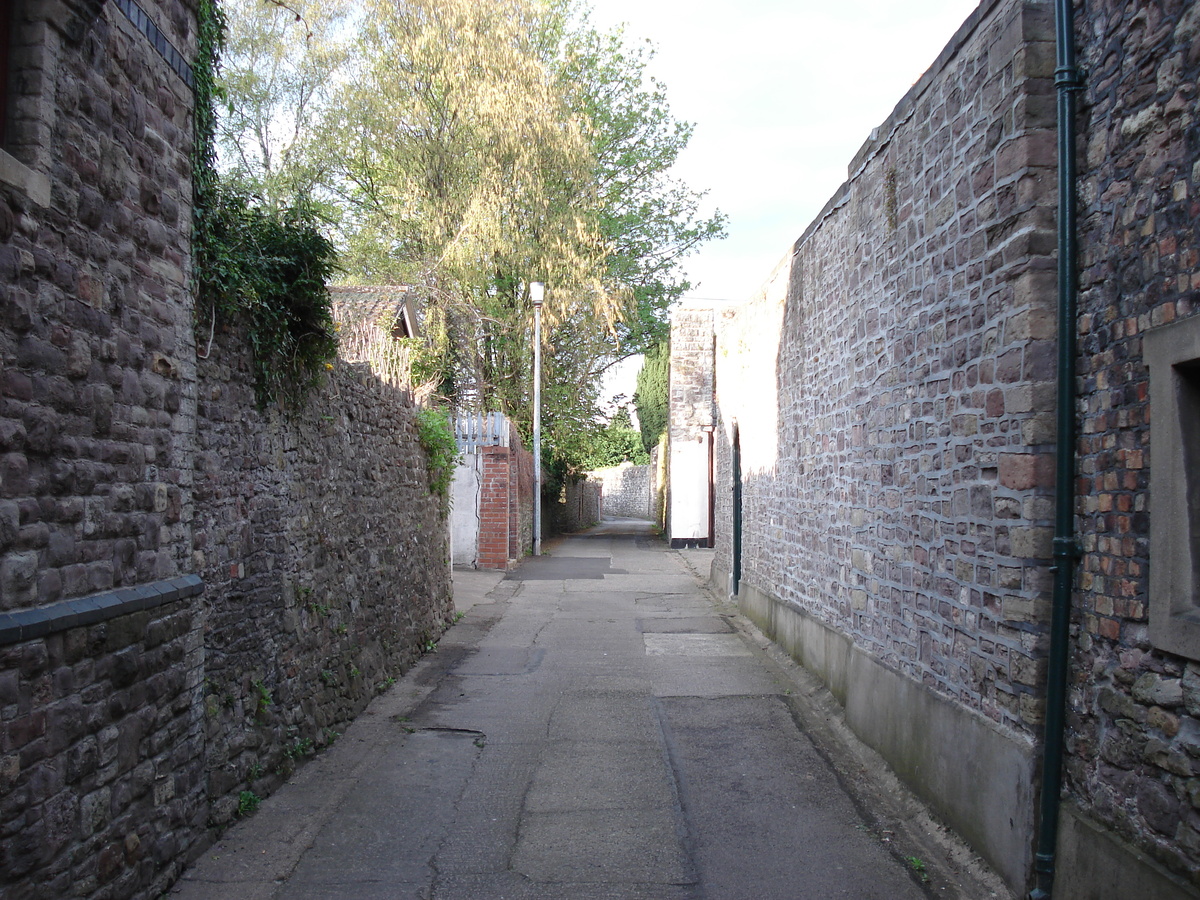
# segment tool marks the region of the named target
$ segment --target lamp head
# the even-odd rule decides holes
[[[544,284],[541,282],[532,282],[529,286],[531,300],[534,306],[539,308],[543,305],[544,291]]]

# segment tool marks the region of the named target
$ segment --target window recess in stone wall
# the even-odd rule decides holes
[[[0,147],[5,147],[9,101],[9,79],[11,64],[10,55],[12,35],[11,30],[13,0],[0,0]]]
[[[0,71],[0,183],[18,191],[35,204],[44,207],[50,203],[50,183],[40,163],[50,142],[47,104],[43,102],[43,74],[48,71],[47,56],[52,51],[47,17],[65,11],[59,4],[49,3],[44,5],[23,0],[0,0],[0,39],[3,43]]]
[[[1200,659],[1200,316],[1194,316],[1145,333],[1144,356],[1150,370],[1151,416],[1150,565],[1150,639],[1158,648],[1194,659]]]

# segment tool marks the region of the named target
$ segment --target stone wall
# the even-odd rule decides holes
[[[1196,115],[1200,75],[1200,4],[1189,2],[1134,3],[1104,0],[1089,3],[1075,30],[1086,83],[1080,97],[1080,225],[1078,523],[1082,555],[1074,600],[1076,630],[1069,697],[1067,789],[1081,813],[1198,887],[1200,881],[1200,663],[1156,648],[1149,636],[1152,568],[1168,565],[1167,557],[1151,551],[1151,467],[1166,462],[1169,447],[1150,447],[1149,374],[1143,340],[1149,330],[1180,323],[1200,312],[1200,120]],[[1189,488],[1179,482],[1168,489],[1183,492]]]
[[[588,473],[589,480],[599,483],[601,491],[601,517],[619,517],[649,519],[655,519],[654,470],[652,465],[635,465],[629,462],[616,466],[592,471]]]
[[[263,796],[441,633],[450,614],[446,532],[440,501],[432,497],[408,402],[362,369],[336,364],[325,389],[301,413],[260,412],[254,402],[247,352],[236,334],[222,333],[197,353],[189,282],[191,95],[186,59],[194,57],[194,8],[188,0],[49,0],[16,4],[14,118],[0,158],[0,647],[0,889],[6,897],[157,898],[236,809],[242,790]]]
[[[666,498],[666,527],[672,547],[708,546],[711,539],[709,490],[714,417],[713,330],[713,308],[705,303],[692,301],[681,304],[673,313],[671,322],[668,409],[668,444],[670,483]]]
[[[298,412],[255,412],[249,355],[240,343],[223,335],[199,366],[198,441],[195,487],[197,566],[205,581],[205,703],[210,824],[221,825],[235,816],[243,789],[263,796],[288,775],[296,762],[329,742],[381,690],[399,677],[452,620],[447,526],[440,503],[430,495],[428,474],[407,392],[379,381],[365,364],[337,363],[325,387]]]
[[[5,633],[0,659],[0,878],[11,897],[126,896],[162,893],[204,831],[203,722],[199,703],[201,618],[192,598],[158,604],[138,590],[192,570],[190,493],[194,448],[194,362],[192,310],[187,281],[190,184],[191,98],[177,50],[191,57],[191,5],[177,0],[144,0],[166,55],[114,3],[60,0],[15,5],[12,116],[0,160],[0,601]]]
[[[18,5],[14,54],[22,71],[17,78],[12,142],[0,162],[0,295],[2,302],[0,417],[0,609],[10,610],[166,577],[189,570],[191,542],[187,511],[193,452],[193,323],[186,273],[190,219],[190,90],[113,4],[74,2]],[[177,0],[147,4],[175,46],[186,47],[188,7]]]
[[[887,665],[982,713],[1000,725],[1025,733],[1041,721],[1038,668],[1049,549],[1053,434],[1053,190],[1052,29],[1041,5],[1006,4],[966,30],[955,53],[922,80],[859,155],[852,179],[803,238],[760,300],[721,311],[717,334],[717,378],[723,442],[720,483],[730,484],[728,454],[734,423],[739,428],[745,491],[743,576],[833,625]],[[718,539],[718,556],[728,566],[730,542]],[[778,348],[765,348],[759,335],[779,334]]]
[[[546,535],[562,533],[575,533],[586,529],[600,522],[601,485],[582,477],[568,480],[564,486],[558,502],[544,503],[543,507],[546,526]]]
[[[1054,170],[1053,19],[1048,3],[982,2],[937,60],[851,162],[848,179],[753,302],[711,310],[717,410],[717,574],[725,584],[734,567],[733,449],[736,441],[741,473],[740,600],[745,610],[828,682],[855,729],[1019,890],[1024,889],[1032,861],[1035,743],[1042,721],[1051,538],[1054,369]],[[675,391],[680,357],[672,335],[672,537],[678,520],[677,441],[695,454],[696,434],[676,434],[675,407],[703,408]],[[705,336],[693,335],[682,352],[692,357]],[[704,311],[684,310],[682,323],[694,322]]]
[[[711,311],[718,422],[716,581],[727,585],[739,569],[741,606],[828,684],[845,708],[847,721],[1020,891],[1026,887],[1043,711],[1054,451],[1054,109],[1051,9],[1043,2],[985,1],[852,162],[848,180],[751,303]],[[1074,596],[1065,789],[1055,896],[1200,896],[1200,654],[1194,595],[1200,565],[1195,462],[1200,456],[1200,314],[1200,126],[1195,111],[1200,82],[1200,3],[1131,1],[1076,4],[1076,37],[1084,79],[1080,103],[1077,533],[1082,552]],[[1151,358],[1150,342],[1183,354],[1178,365]],[[677,320],[692,329],[705,311],[684,309]],[[704,336],[690,335],[682,353],[691,358]]]

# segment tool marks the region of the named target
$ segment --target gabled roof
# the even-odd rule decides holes
[[[333,303],[333,315],[336,322],[346,328],[356,325],[371,323],[388,330],[394,338],[416,337],[419,332],[414,293],[414,289],[409,285],[363,286],[340,285],[329,288]]]

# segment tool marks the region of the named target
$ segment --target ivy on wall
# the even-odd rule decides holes
[[[201,343],[211,344],[213,331],[221,323],[245,328],[253,353],[256,393],[261,407],[279,401],[298,405],[309,390],[318,384],[338,348],[327,283],[335,268],[336,253],[332,244],[318,231],[312,212],[304,207],[266,208],[250,195],[224,183],[217,172],[215,151],[217,75],[226,22],[218,0],[199,0],[198,50],[195,65],[195,136],[193,152],[193,268]]]
[[[461,456],[458,449],[453,428],[450,424],[445,413],[435,408],[418,410],[416,421],[419,441],[427,456],[431,490],[444,501],[448,501],[454,470]]]

